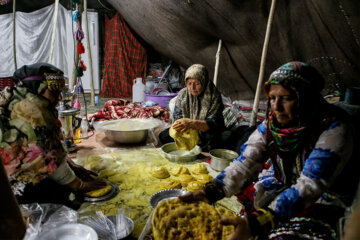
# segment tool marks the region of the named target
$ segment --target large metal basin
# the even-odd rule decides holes
[[[209,152],[211,157],[211,161],[210,166],[211,168],[217,171],[221,171],[225,169],[230,163],[231,161],[239,156],[238,153],[235,152],[231,150],[223,149],[214,149]]]
[[[137,144],[145,142],[147,139],[149,132],[160,125],[161,121],[157,119],[118,119],[120,120],[115,120],[99,123],[96,127],[94,126],[97,131],[104,131],[107,138],[112,141],[116,143],[123,144]]]
[[[175,162],[185,162],[194,161],[199,154],[201,153],[201,149],[199,146],[195,146],[192,150],[189,151],[179,150],[176,145],[174,141],[173,143],[164,144],[161,148],[161,152],[165,158],[166,158],[170,161]]]

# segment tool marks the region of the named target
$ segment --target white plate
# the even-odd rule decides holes
[[[94,229],[86,225],[77,223],[71,223],[67,224],[61,225],[44,233],[40,236],[39,240],[98,240],[98,236]]]

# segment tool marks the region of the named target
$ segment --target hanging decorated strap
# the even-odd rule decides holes
[[[80,42],[79,42],[77,50],[78,53],[81,54],[85,53],[85,49],[82,43]]]
[[[79,28],[76,30],[75,35],[75,40],[77,40],[82,41],[80,40],[84,39],[84,34],[82,29],[80,25]]]

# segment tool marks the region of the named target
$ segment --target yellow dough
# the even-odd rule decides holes
[[[194,129],[189,129],[184,132],[181,133],[176,131],[172,126],[169,130],[169,134],[174,140],[176,145],[179,150],[184,150],[189,151],[195,147],[198,143],[199,142],[199,138],[198,131]],[[173,125],[177,123],[178,121],[186,119],[190,119],[188,118],[183,118],[176,121],[175,121]]]
[[[213,181],[213,177],[211,175],[207,174],[200,174],[196,176],[197,181],[198,181],[205,184],[209,182]]]
[[[160,187],[162,190],[169,189],[180,189],[182,186],[180,182],[181,181],[177,181],[179,180],[169,178],[169,179],[162,180],[160,183]]]
[[[189,182],[187,186],[187,190],[192,192],[200,189],[204,187],[205,184],[198,181],[191,181],[193,182]]]
[[[185,187],[189,184],[188,183],[195,180],[193,176],[187,174],[183,174],[178,177],[178,178],[182,186]]]
[[[110,184],[109,186],[108,182],[107,185],[103,188],[96,190],[84,193],[86,194],[84,195],[88,195],[87,196],[95,198],[103,196],[110,192],[112,188]]]
[[[190,174],[189,170],[187,170],[189,169],[183,166],[176,166],[171,169],[171,174],[174,176],[178,176],[182,174]]]
[[[201,174],[207,174],[208,172],[208,171],[205,165],[201,163],[199,163],[194,165],[193,165],[190,170],[192,171],[190,172],[196,175]]]
[[[165,240],[169,239],[184,240],[214,240],[221,239],[222,230],[222,226],[220,223],[220,216],[217,212],[214,207],[204,202],[200,201],[189,203],[182,202],[178,198],[160,202],[155,209],[152,218],[153,234],[154,240]]]
[[[166,167],[160,166],[162,167],[157,167],[153,168],[152,172],[152,176],[156,178],[161,179],[168,178],[170,176],[169,172]]]

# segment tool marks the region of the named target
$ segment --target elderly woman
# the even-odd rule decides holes
[[[265,121],[259,125],[243,146],[241,156],[235,160],[210,183],[206,184],[205,188],[182,197],[182,201],[201,200],[212,203],[224,197],[229,197],[242,191],[244,186],[248,179],[257,179],[255,186],[254,206],[256,210],[246,216],[226,219],[222,219],[222,224],[236,226],[231,239],[247,239],[257,236],[263,239],[336,239],[336,225],[338,221],[344,214],[344,207],[351,203],[356,187],[358,174],[354,173],[354,138],[353,129],[349,122],[345,113],[336,107],[325,102],[320,94],[325,82],[320,74],[310,65],[300,62],[291,62],[282,66],[272,73],[269,79],[265,84],[265,91],[268,101],[270,113]],[[264,164],[270,158],[272,167],[261,171]]]
[[[184,132],[188,129],[194,129],[199,131],[200,139],[199,144],[205,152],[213,148],[217,147],[223,142],[221,136],[221,131],[225,129],[224,120],[222,113],[224,109],[220,92],[216,88],[214,84],[209,79],[208,72],[204,65],[198,64],[194,64],[186,70],[185,77],[186,88],[182,89],[178,94],[173,115],[173,121],[184,118],[188,118],[179,121],[172,126],[177,131]],[[162,144],[175,141],[169,136],[169,129],[167,129],[158,135]]]
[[[19,203],[38,202],[45,202],[62,203],[72,205],[68,200],[68,192],[73,191],[86,192],[104,187],[105,182],[92,181],[91,177],[87,171],[71,162],[66,160],[66,153],[62,145],[61,124],[58,117],[56,106],[61,98],[61,92],[65,86],[65,81],[62,71],[49,64],[43,63],[26,65],[15,71],[14,76],[16,87],[7,87],[0,94],[0,156],[2,160]]]

